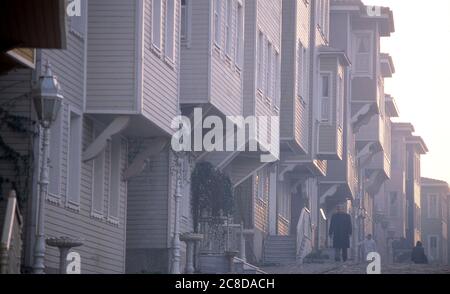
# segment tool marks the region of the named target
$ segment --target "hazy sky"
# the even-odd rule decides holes
[[[393,78],[387,80],[386,91],[396,99],[400,112],[400,117],[397,121],[411,122],[415,126],[416,134],[422,136],[430,149],[430,153],[422,158],[422,176],[432,177],[450,182],[450,31],[450,0],[362,0],[367,5],[387,6],[393,9],[396,31],[390,38],[382,38],[382,51],[390,53],[393,58],[396,69],[396,73]]]

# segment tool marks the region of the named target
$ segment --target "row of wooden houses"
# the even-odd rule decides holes
[[[405,236],[412,242],[420,238],[413,205],[420,197],[420,155],[428,151],[421,137],[414,137],[411,125],[391,122],[399,115],[395,99],[384,92],[384,81],[395,73],[392,57],[380,51],[380,41],[394,32],[393,12],[388,8],[373,9],[356,0],[213,0],[52,0],[46,5],[29,4],[25,1],[3,1],[0,36],[1,43],[0,110],[34,132],[18,132],[16,128],[1,123],[0,165],[2,192],[1,211],[7,211],[8,195],[14,189],[19,198],[20,222],[0,215],[5,224],[13,223],[21,228],[8,252],[19,252],[14,268],[23,272],[35,271],[36,231],[39,213],[45,214],[45,238],[69,237],[82,240],[83,245],[75,249],[81,255],[81,273],[178,273],[188,269],[191,252],[179,238],[195,231],[192,214],[191,173],[198,162],[210,162],[217,170],[229,175],[234,191],[235,213],[225,226],[243,239],[233,260],[244,271],[259,271],[251,265],[300,261],[312,251],[329,247],[327,227],[337,204],[346,203],[354,221],[353,256],[358,257],[357,245],[367,233],[375,233],[377,228],[377,200],[398,191],[399,197],[408,203],[409,216],[396,238]],[[279,138],[280,158],[274,162],[261,162],[261,155],[268,154],[263,147],[256,152],[228,151],[173,152],[170,143],[175,131],[171,121],[180,114],[190,118],[200,108],[205,118],[213,115],[228,121],[229,116],[278,117],[281,125],[266,127],[270,138]],[[43,209],[38,205],[40,166],[44,163],[36,115],[30,95],[38,80],[49,68],[57,79],[64,97],[62,106],[50,129],[49,184]],[[200,258],[198,247],[195,251],[195,270],[206,272],[210,263],[216,262],[215,272],[228,271],[226,250]],[[59,252],[55,247],[45,246],[45,273],[56,273],[59,269]],[[29,158],[24,172],[17,174],[17,158]],[[80,5],[79,14],[73,16],[67,12],[67,4]],[[16,156],[5,156],[11,148]],[[3,17],[4,11],[16,17]],[[38,21],[45,14],[46,23]]]

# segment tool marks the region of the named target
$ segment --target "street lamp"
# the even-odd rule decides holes
[[[61,92],[60,87],[56,78],[52,73],[49,62],[45,67],[45,73],[39,79],[32,91],[32,98],[40,125],[43,131],[42,150],[42,162],[39,180],[39,190],[37,210],[37,223],[35,244],[34,251],[34,256],[33,273],[38,274],[44,274],[45,264],[44,266],[45,250],[45,200],[47,196],[49,181],[49,168],[48,164],[50,128],[52,123],[56,120],[59,111],[64,98]]]

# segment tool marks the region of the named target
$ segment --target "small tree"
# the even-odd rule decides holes
[[[191,180],[192,208],[194,228],[197,233],[200,217],[204,211],[205,212],[214,219],[218,219],[222,215],[231,215],[233,212],[233,189],[231,181],[227,175],[215,169],[211,163],[207,162],[199,162],[192,173]]]

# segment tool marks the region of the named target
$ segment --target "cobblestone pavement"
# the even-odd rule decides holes
[[[333,263],[321,264],[312,264],[294,265],[296,264],[277,266],[263,267],[264,271],[270,274],[366,274],[367,264],[357,264],[350,262],[337,264]],[[382,265],[381,270],[381,274],[450,274],[450,266],[426,265],[404,264],[396,264],[392,265]]]

